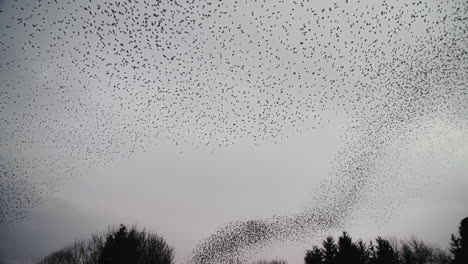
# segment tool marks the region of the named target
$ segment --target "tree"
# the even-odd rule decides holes
[[[359,252],[358,248],[354,242],[353,244],[351,237],[345,232],[343,232],[342,236],[339,237],[338,242],[338,251],[336,257],[336,263],[339,264],[344,264],[353,263],[360,264],[360,259]]]
[[[389,241],[380,237],[377,237],[376,242],[377,244],[375,248],[375,252],[374,257],[372,261],[373,264],[399,264],[398,252],[392,247]]]
[[[50,254],[41,260],[38,264],[98,264],[98,258],[102,250],[104,244],[102,236],[93,235],[91,239],[87,241],[76,241],[71,245],[54,252]]]
[[[308,250],[306,251],[306,255],[304,259],[304,263],[307,264],[322,264],[324,263],[323,258],[324,258],[323,251],[316,246],[314,246],[312,250]]]
[[[323,263],[326,264],[335,264],[336,260],[336,256],[338,251],[338,248],[333,237],[329,236],[322,242],[323,252]]]
[[[67,247],[52,253],[40,261],[38,264],[56,264],[73,263],[73,256],[69,247]]]
[[[412,249],[411,246],[405,243],[406,244],[403,244],[400,254],[401,256],[401,260],[403,264],[415,264],[416,262],[416,258]]]
[[[94,235],[87,241],[77,241],[72,245],[61,250],[54,252],[40,261],[39,264],[105,264],[112,263],[118,264],[122,263],[145,264],[172,264],[174,256],[174,249],[168,245],[164,239],[158,235],[149,233],[144,230],[140,231],[133,227],[129,230],[123,224],[117,229],[110,227],[106,234]]]
[[[366,243],[361,240],[359,240],[356,245],[358,250],[359,259],[359,263],[366,264],[369,262],[370,256],[370,252],[369,248],[366,244]]]
[[[436,248],[434,249],[433,258],[433,262],[431,263],[440,264],[450,264],[451,262],[451,257],[447,252],[447,251],[439,249],[440,248]]]
[[[422,241],[419,241],[413,238],[408,243],[409,247],[412,249],[413,263],[418,264],[422,264],[429,263],[433,258],[433,250]]]
[[[143,264],[172,264],[174,256],[172,247],[168,246],[164,239],[154,234],[149,234],[145,231],[137,231],[135,227],[133,227],[129,230],[123,225],[121,225],[118,231],[115,231],[108,235],[101,255],[98,264],[124,264],[128,263]]]
[[[374,244],[372,240],[367,244],[361,240],[354,243],[348,233],[343,232],[336,244],[334,238],[329,235],[322,243],[322,248],[315,246],[311,250],[307,250],[304,260],[304,264],[339,264],[343,263],[352,264],[452,264],[452,258],[448,252],[437,247],[423,242],[419,240],[413,239],[406,241],[400,241],[395,238],[385,239],[381,237],[377,237]],[[456,237],[452,234],[452,253],[462,255],[465,249],[462,246],[464,242],[463,237],[467,237],[466,233],[468,218],[462,221],[460,229],[460,237]],[[468,262],[458,262],[456,264],[464,263]]]
[[[453,259],[452,263],[455,264],[463,264],[468,263],[468,217],[466,217],[460,222],[459,231],[459,237],[454,236],[452,233],[450,245],[450,250],[453,255]]]
[[[136,230],[131,230],[129,233],[124,225],[121,225],[119,230],[108,235],[102,253],[99,258],[98,264],[118,264],[133,263],[137,263],[137,259],[138,253],[137,254],[138,244],[139,244],[136,235]]]
[[[400,259],[402,264],[424,264],[429,263],[446,264],[450,264],[450,258],[448,254],[444,251],[436,247],[428,245],[422,241],[417,240],[413,238],[408,241],[402,242],[402,247],[400,253]]]

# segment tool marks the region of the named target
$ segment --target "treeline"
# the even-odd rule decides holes
[[[380,237],[378,237],[373,241],[366,243],[361,240],[354,242],[348,233],[344,232],[336,241],[333,237],[327,237],[322,243],[321,247],[314,246],[312,250],[308,250],[304,259],[305,264],[347,264],[351,263],[356,264],[427,264],[431,263],[446,264],[450,264],[452,260],[450,254],[446,251],[439,248],[428,245],[422,241],[414,239],[407,241],[398,241],[394,239],[391,240]]]
[[[395,239],[386,239],[378,236],[374,241],[366,243],[361,240],[354,242],[349,234],[345,232],[335,241],[334,237],[329,236],[322,242],[321,246],[315,246],[310,250],[307,251],[304,259],[304,264],[468,264],[468,218],[464,218],[461,222],[458,236],[452,235],[449,250],[444,250],[434,246],[429,245],[416,239],[412,239],[408,241],[399,241]]]
[[[304,259],[304,264],[468,264],[468,217],[461,221],[458,235],[452,235],[449,250],[444,250],[415,239],[407,241],[399,241],[395,239],[386,239],[378,236],[374,241],[365,242],[361,240],[354,241],[349,234],[345,232],[335,240],[333,237],[329,236],[318,246],[306,251]],[[106,233],[92,235],[89,240],[81,241],[76,241],[71,245],[52,253],[41,260],[36,264],[174,264],[174,248],[167,243],[162,237],[134,227],[128,228],[122,224],[118,228],[109,228]],[[288,264],[283,260],[258,260],[252,264]],[[234,261],[228,264],[241,264],[241,261]]]

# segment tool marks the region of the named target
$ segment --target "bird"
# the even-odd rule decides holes
[[[437,2],[382,0],[371,3],[351,0],[341,3],[327,3],[319,6],[309,1],[288,1],[146,0],[35,1],[14,1],[0,5],[2,20],[0,46],[2,53],[0,67],[0,224],[27,220],[29,210],[57,193],[71,179],[88,173],[97,168],[131,158],[167,139],[177,146],[188,142],[193,148],[216,155],[217,151],[244,142],[259,147],[268,142],[281,142],[292,136],[327,127],[336,118],[343,119],[342,147],[333,162],[333,170],[312,204],[301,212],[246,221],[234,221],[223,226],[195,247],[189,263],[224,263],[236,259],[247,259],[260,249],[277,243],[306,239],[313,232],[339,227],[351,219],[353,210],[364,195],[380,184],[392,186],[392,169],[381,165],[382,160],[396,164],[398,160],[387,155],[394,145],[403,151],[408,140],[425,129],[420,122],[435,117],[465,125],[468,117],[467,62],[466,42],[468,38],[465,23],[468,6],[463,0],[448,0]]]

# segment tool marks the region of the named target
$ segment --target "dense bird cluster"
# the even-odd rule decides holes
[[[308,234],[340,226],[348,219],[366,192],[378,183],[385,185],[391,181],[392,159],[384,154],[395,148],[403,151],[408,140],[416,133],[424,133],[433,120],[440,119],[462,126],[467,124],[468,103],[467,86],[468,75],[467,36],[468,5],[462,0],[432,1],[358,1],[328,2],[267,0],[255,1],[184,0],[152,1],[148,0],[24,1],[0,2],[0,128],[0,222],[13,222],[26,217],[26,211],[61,188],[66,181],[93,168],[129,157],[164,138],[213,152],[242,140],[257,144],[267,141],[278,141],[291,135],[326,126],[330,120],[343,119],[343,146],[333,165],[333,173],[309,208],[300,213],[226,225],[195,248],[190,263],[220,263],[246,258],[266,245],[306,238]]]

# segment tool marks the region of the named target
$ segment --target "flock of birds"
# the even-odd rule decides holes
[[[54,1],[48,0],[26,1],[15,0],[0,3],[0,167],[0,223],[13,223],[26,218],[28,210],[56,192],[70,179],[97,167],[131,157],[164,139],[212,152],[243,141],[258,145],[326,126],[332,119],[342,119],[345,124],[342,135],[343,146],[333,165],[333,173],[309,207],[299,213],[243,222],[234,221],[201,242],[194,250],[188,263],[226,263],[234,259],[247,259],[263,248],[273,244],[305,239],[314,233],[341,226],[352,217],[352,212],[375,184],[391,184],[392,162],[385,154],[394,149],[404,151],[409,139],[430,128],[431,120],[442,119],[459,126],[468,124],[468,4],[461,0],[431,1],[349,0],[335,3],[329,2],[266,0],[249,1],[191,0],[124,0]]]

